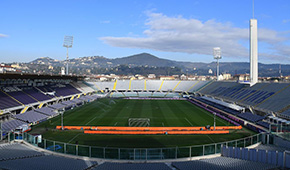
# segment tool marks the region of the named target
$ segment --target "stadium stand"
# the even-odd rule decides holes
[[[85,84],[87,83],[82,82],[78,81],[80,82],[72,82],[71,84],[77,89],[83,93],[87,93],[94,92],[94,89],[91,87],[87,85]]]
[[[11,92],[8,94],[20,102],[24,104],[34,103],[38,101],[34,99],[25,93],[21,92],[23,91],[18,91],[16,92]]]
[[[290,153],[289,151],[282,150],[282,148],[281,147],[277,148],[278,147],[269,146],[265,145],[267,146],[260,146],[254,149],[243,148],[235,147],[229,147],[223,146],[222,149],[222,156],[232,158],[239,159],[261,163],[265,165],[272,165],[278,167],[283,167],[290,168],[290,154],[285,154],[285,152],[289,152]]]
[[[84,101],[84,100],[77,98],[73,99],[72,102],[73,102],[77,105],[79,105],[83,103]]]
[[[52,155],[48,155],[38,151],[36,151],[22,144],[12,143],[14,144],[0,144],[0,168],[4,169],[23,170],[39,169],[48,170],[54,169],[55,170],[75,170],[86,169],[94,167],[98,163],[93,161],[87,161],[79,159],[68,158],[59,156]]]
[[[234,102],[242,106],[251,106],[258,110],[264,111],[266,110],[274,112],[278,112],[282,110],[286,107],[290,105],[290,104],[287,98],[290,94],[290,83],[258,83],[251,87],[249,85],[236,83],[232,82],[224,82],[220,81],[218,82],[214,82],[210,84],[204,88],[197,92],[200,94],[212,96],[217,97],[226,101]]]
[[[49,106],[47,106],[56,110],[58,110],[63,109],[67,106],[61,103],[58,103],[54,104]]]
[[[119,81],[111,82],[86,82],[87,85],[92,87],[95,86],[98,91],[113,90],[118,90],[122,91],[126,90],[137,91],[171,91],[182,92],[186,91],[187,92],[192,92],[190,93],[197,91],[209,83],[208,81],[176,81],[172,80],[172,81],[168,80],[164,81],[160,80],[117,80]],[[115,89],[114,88],[114,84],[115,86],[116,84]]]
[[[116,84],[115,90],[116,89],[121,90],[125,90],[125,91],[129,89],[129,87],[130,81],[120,80],[118,80]]]
[[[46,120],[48,117],[48,116],[35,111],[29,111],[27,112],[26,112],[22,114],[18,114],[14,116],[15,118],[23,121],[29,123],[33,123],[34,125],[34,123]]]
[[[159,87],[162,87],[162,82],[164,81],[158,80],[149,80],[151,81],[146,81],[146,90],[157,91],[161,88]]]
[[[179,91],[183,92],[184,91],[188,91],[195,86],[201,82],[197,81],[178,81],[180,82],[179,85],[177,80],[176,82],[178,83],[174,83],[178,86],[174,87],[175,88],[174,91]]]
[[[269,129],[270,124],[267,122],[263,121],[259,121],[258,123],[257,121],[257,125],[259,125],[265,127],[267,129]]]
[[[2,124],[2,128],[4,132],[8,132],[13,130],[19,127],[19,126],[26,125],[28,124],[24,122],[16,119],[10,119],[12,120],[4,121]]]
[[[254,169],[265,170],[278,167],[277,166],[256,162],[226,157],[215,157],[217,158],[205,159],[198,160],[183,162],[174,162],[173,161],[172,166],[180,170],[189,170],[193,169],[200,170],[210,169],[219,170],[252,170]]]
[[[76,103],[71,100],[66,100],[68,101],[63,101],[62,104],[65,105],[67,106],[65,107],[70,107],[75,106]]]
[[[93,83],[93,85],[91,85],[97,87],[98,90],[104,90],[108,89],[109,90],[113,90],[114,84],[114,82],[86,82],[89,84]]]
[[[261,116],[247,112],[243,113],[242,113],[237,116],[240,117],[246,120],[253,122],[257,122],[262,120],[266,117],[265,116]]]
[[[145,90],[145,80],[132,80],[131,83],[131,90]]]
[[[58,114],[58,113],[53,110],[56,110],[48,107],[43,107],[39,109],[37,109],[34,111],[39,112],[48,116],[54,116]]]
[[[98,98],[100,97],[97,95],[87,95],[85,96],[81,96],[80,99],[84,101],[88,101],[91,100],[92,101],[97,99]]]
[[[43,101],[51,99],[51,97],[47,95],[45,95],[33,87],[33,88],[28,89],[22,91],[24,92],[28,95],[29,95],[33,98],[38,101]]]
[[[78,94],[82,92],[78,90],[71,85],[69,84],[63,84],[57,83],[59,84],[52,84],[44,86],[38,86],[38,88],[42,90],[42,91],[47,93],[52,92],[50,93],[55,92],[55,96],[59,97],[62,96],[67,96],[75,94]]]
[[[244,111],[245,109],[245,108],[234,104],[225,102],[211,98],[204,96],[201,97],[201,98],[211,102],[215,104],[218,104],[220,106],[224,106],[223,108],[227,107],[227,108],[238,111]]]
[[[279,114],[280,116],[285,118],[290,119],[290,109],[288,109]]]
[[[163,81],[163,83],[160,89],[160,91],[174,91],[172,90],[176,88],[174,87],[178,87],[178,85],[182,82],[180,81]]]
[[[0,109],[4,109],[8,108],[22,105],[22,103],[20,103],[8,95],[6,95],[8,94],[0,90]]]
[[[127,170],[149,170],[147,169],[154,170],[172,170],[164,163],[114,163],[106,162],[104,163],[99,165],[92,170],[106,170],[110,169]]]
[[[259,144],[258,146],[254,147],[255,149],[262,150],[267,150],[276,151],[283,152],[287,150],[290,150],[290,145],[289,147],[285,147],[279,146],[268,144]]]
[[[190,92],[192,93],[200,90],[204,88],[208,85],[212,83],[212,81],[199,81],[197,82],[190,87],[190,88],[185,91]]]
[[[0,147],[0,161],[4,161],[11,160],[27,158],[42,156],[44,156],[44,154],[33,150],[28,147],[27,146],[15,143],[10,144],[6,143],[8,144],[1,144]],[[0,164],[1,166],[1,162]]]

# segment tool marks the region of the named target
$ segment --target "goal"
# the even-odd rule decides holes
[[[150,119],[148,118],[130,118],[129,117],[128,122],[129,127],[149,127],[150,125]]]

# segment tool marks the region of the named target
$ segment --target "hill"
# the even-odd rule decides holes
[[[214,73],[216,69],[216,62],[207,63],[197,62],[183,62],[165,59],[160,58],[151,54],[145,53],[141,53],[135,55],[124,57],[119,58],[111,59],[101,56],[92,56],[69,59],[70,68],[73,72],[78,74],[97,73],[102,73],[106,74],[108,73],[133,74],[137,73],[142,74],[147,74],[150,72],[150,68],[161,68],[156,70],[165,69],[174,68],[178,68],[179,71],[172,72],[178,74],[184,73],[185,74],[210,75],[214,75],[209,73],[210,68]],[[221,73],[240,74],[250,73],[249,67],[251,65],[247,62],[220,62],[220,69]],[[30,68],[33,68],[34,72],[40,67],[43,70],[47,66],[51,66],[59,69],[65,65],[65,61],[54,60],[54,59],[47,57],[42,57],[25,64]],[[259,63],[259,76],[279,76],[279,64],[267,64]],[[281,65],[282,69],[282,73],[285,75],[290,75],[290,65]],[[153,74],[155,69],[151,69]],[[121,72],[119,71],[124,70]]]

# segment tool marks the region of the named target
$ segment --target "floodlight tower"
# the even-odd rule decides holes
[[[0,119],[0,133],[1,137],[0,135],[0,141],[4,140],[3,139],[3,135],[2,137],[3,134],[2,127],[2,121]]]
[[[221,56],[221,48],[220,47],[216,47],[214,48],[213,49],[213,55],[215,60],[216,58],[217,62],[217,80],[219,80],[219,59],[223,58]]]
[[[253,1],[253,19],[250,19],[250,83],[253,85],[257,83],[258,81],[258,44],[257,21],[258,20],[254,19],[254,0]]]
[[[66,75],[70,74],[69,73],[68,68],[68,57],[69,59],[68,52],[68,48],[72,48],[73,42],[73,36],[65,36],[64,39],[63,47],[66,47],[67,48],[66,63]]]
[[[216,113],[214,111],[214,130],[216,130]]]

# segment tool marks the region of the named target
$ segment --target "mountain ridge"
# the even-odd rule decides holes
[[[216,62],[205,63],[201,62],[192,62],[178,61],[161,58],[148,53],[142,53],[118,58],[110,59],[103,56],[91,56],[69,59],[69,66],[81,69],[102,68],[111,68],[118,67],[121,65],[127,65],[130,67],[176,67],[180,68],[183,73],[187,73],[201,75],[211,75],[208,73],[211,69],[214,73],[216,69]],[[244,74],[250,72],[249,68],[250,66],[249,62],[220,62],[220,73],[240,74]],[[279,76],[279,64],[267,64],[259,63],[259,76]],[[50,65],[54,66],[61,67],[65,65],[65,60],[56,60],[49,57],[40,57],[28,63],[31,64],[35,64]],[[282,67],[284,73],[290,74],[290,65],[284,64]]]

